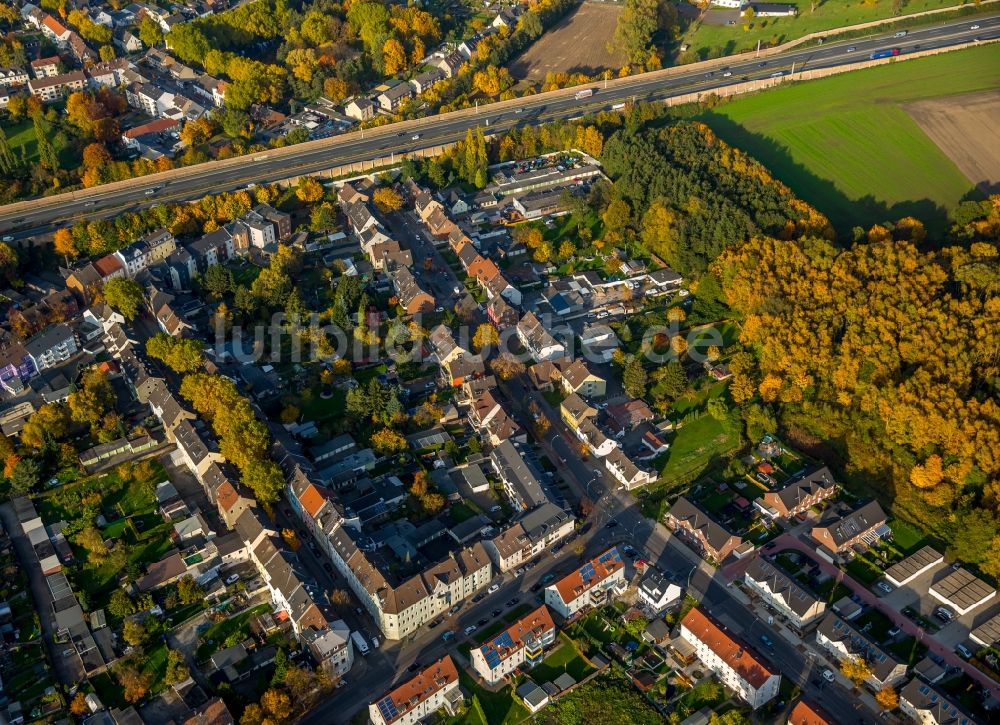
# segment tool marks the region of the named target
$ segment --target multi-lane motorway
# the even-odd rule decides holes
[[[136,179],[127,184],[56,196],[35,202],[29,210],[0,206],[0,230],[17,238],[44,232],[78,219],[101,218],[163,202],[195,199],[206,193],[237,189],[249,183],[261,183],[320,171],[350,163],[384,158],[459,140],[469,127],[482,126],[498,132],[515,126],[572,117],[632,101],[657,101],[678,95],[767,78],[777,73],[834,67],[866,59],[874,51],[898,47],[902,56],[916,52],[1000,38],[1000,14],[920,27],[899,38],[891,34],[798,49],[764,59],[748,54],[593,85],[594,96],[578,101],[571,92],[551,93],[479,107],[478,112],[466,110],[372,129],[286,149],[244,157],[238,162],[211,162],[181,170]]]

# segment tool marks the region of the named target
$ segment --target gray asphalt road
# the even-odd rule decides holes
[[[550,97],[525,98],[520,108],[481,106],[477,114],[444,114],[419,121],[419,139],[413,140],[413,130],[399,131],[392,125],[366,131],[363,138],[331,139],[319,147],[312,145],[285,156],[263,153],[246,158],[246,163],[233,166],[209,163],[190,168],[183,178],[167,181],[158,174],[137,179],[126,188],[112,191],[92,190],[84,193],[51,197],[42,207],[27,213],[0,210],[0,230],[21,239],[79,219],[101,218],[159,203],[195,199],[206,193],[237,189],[249,183],[262,183],[304,173],[313,173],[342,164],[390,156],[461,139],[469,127],[486,126],[492,133],[525,124],[536,124],[559,118],[571,118],[628,101],[653,101],[684,93],[707,90],[744,79],[762,79],[782,71],[822,68],[857,62],[874,51],[898,46],[902,56],[915,51],[952,46],[978,38],[984,41],[1000,37],[1000,16],[986,16],[912,30],[904,39],[886,35],[795,50],[763,61],[744,55],[732,58],[732,64],[709,71],[703,66],[693,65],[690,72],[665,77],[642,75],[626,79],[607,89],[595,83],[595,94],[589,99],[578,101],[571,95],[554,99]]]

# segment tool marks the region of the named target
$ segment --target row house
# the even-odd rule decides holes
[[[220,227],[204,235],[199,239],[187,245],[186,249],[194,260],[199,273],[204,274],[208,267],[221,264],[245,252],[249,245],[249,230],[241,221],[237,220]]]
[[[28,83],[29,92],[43,103],[48,103],[62,100],[71,93],[84,90],[87,83],[86,74],[82,71],[73,71],[60,75],[31,79]]]
[[[465,58],[461,53],[455,52],[444,56],[433,63],[444,74],[445,78],[451,78],[458,73],[459,70],[465,62]]]
[[[577,395],[586,398],[596,398],[603,397],[606,393],[606,379],[592,372],[586,364],[581,359],[571,360],[564,358],[539,362],[529,368],[529,376],[537,389],[550,391],[559,386],[567,396]]]
[[[407,267],[398,267],[390,273],[399,302],[407,315],[430,312],[434,310],[435,301],[434,297],[424,290]]]
[[[545,589],[544,600],[547,605],[565,619],[569,619],[579,612],[591,607],[597,607],[607,603],[614,594],[623,590],[626,585],[624,564],[617,547],[613,547],[580,567]]]
[[[515,326],[519,320],[519,314],[516,309],[507,302],[501,295],[488,301],[486,305],[486,314],[491,323],[498,331],[502,332]]]
[[[134,243],[118,250],[115,254],[121,262],[125,271],[125,275],[133,278],[148,267],[165,259],[177,248],[176,241],[172,234],[164,228],[150,232]]]
[[[447,364],[457,359],[471,355],[471,352],[456,342],[450,328],[442,324],[431,330],[428,336],[427,341],[430,347],[430,351],[436,361],[441,365]]]
[[[534,313],[528,312],[521,318],[516,327],[516,334],[521,343],[537,362],[565,357],[565,346],[554,338]]]
[[[345,115],[359,122],[369,120],[375,116],[376,106],[370,98],[359,97],[351,100],[345,107]]]
[[[435,564],[403,581],[394,582],[373,562],[368,553],[356,544],[347,528],[357,529],[361,524],[357,519],[345,518],[333,495],[312,484],[304,473],[300,472],[290,477],[286,489],[292,508],[314,538],[322,552],[328,556],[388,640],[402,639],[433,619],[488,585],[492,577],[492,564],[482,544],[477,543],[448,555],[444,561]]]
[[[414,93],[411,84],[404,82],[399,83],[387,89],[379,94],[376,99],[381,110],[385,112],[391,112],[396,110],[407,100],[413,97]]]
[[[754,501],[754,505],[765,515],[771,518],[789,518],[802,514],[818,504],[833,497],[837,490],[837,485],[828,467],[824,467],[798,480],[788,484],[778,491],[769,491]]]
[[[866,681],[874,690],[879,690],[886,686],[892,686],[902,681],[906,677],[907,666],[893,655],[885,651],[862,631],[858,630],[842,618],[831,612],[819,623],[816,632],[816,642],[820,647],[831,655],[839,662],[854,659],[865,663],[871,673]]]
[[[854,546],[870,545],[888,533],[885,514],[878,503],[874,500],[840,518],[829,521],[822,521],[811,530],[811,538],[831,552],[840,553]]]
[[[496,685],[510,677],[519,670],[529,669],[543,660],[545,655],[545,650],[553,644],[556,638],[557,630],[547,607],[543,604],[480,646],[472,649],[470,653],[472,665],[475,672],[490,686]]]
[[[329,623],[328,627],[322,630],[308,629],[303,632],[303,640],[321,669],[332,679],[342,678],[349,672],[354,663],[354,650],[351,639],[349,626],[342,620],[336,620]]]
[[[0,68],[0,86],[7,88],[23,86],[29,82],[29,75],[24,69],[18,68]]]
[[[447,655],[423,670],[412,679],[399,685],[369,705],[369,720],[375,725],[415,725],[428,719],[443,708],[453,716],[457,714],[463,697],[459,684],[458,670],[451,657]]]
[[[665,523],[674,533],[695,547],[705,558],[721,563],[743,543],[740,537],[733,534],[686,498],[683,496],[678,498],[665,517]]]
[[[952,696],[930,683],[919,677],[915,677],[899,690],[899,707],[901,711],[919,725],[973,725],[977,722],[976,718],[966,712],[962,705],[956,703]]]
[[[126,59],[115,59],[117,60],[95,63],[88,67],[87,72],[89,83],[92,87],[102,87],[117,88],[125,83],[126,73],[132,65]]]
[[[307,630],[320,632],[328,628],[329,621],[316,602],[321,594],[317,586],[305,582],[301,573],[296,569],[297,563],[293,553],[284,548],[279,538],[275,536],[269,536],[253,547],[251,556],[271,596],[272,603],[277,611],[287,613],[297,635]]]
[[[826,612],[826,603],[821,599],[801,586],[782,571],[761,557],[755,557],[744,573],[744,583],[770,606],[778,610],[800,631],[804,631]]]
[[[572,534],[575,529],[575,520],[573,516],[551,502],[547,501],[522,515],[520,519],[493,538],[484,541],[484,545],[498,570],[502,572],[512,571],[549,549],[557,543]]]
[[[445,78],[444,72],[438,68],[432,68],[417,75],[409,81],[416,95],[421,95]]]
[[[781,675],[752,653],[750,649],[737,640],[700,608],[695,607],[681,620],[680,637],[693,646],[697,657],[705,666],[716,674],[725,686],[738,694],[755,711],[778,695]]]

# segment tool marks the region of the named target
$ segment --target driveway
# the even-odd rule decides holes
[[[885,615],[906,634],[915,637],[929,648],[929,652],[941,657],[949,665],[958,668],[992,694],[995,699],[1000,699],[1000,684],[995,681],[954,652],[950,643],[951,637],[945,636],[940,640],[935,636],[931,635],[892,606],[889,602],[878,597],[866,587],[862,585],[833,565],[815,556],[815,551],[799,540],[786,534],[776,539],[775,550],[788,549],[795,549],[809,555],[820,567],[822,571],[837,578],[861,598],[865,603]]]

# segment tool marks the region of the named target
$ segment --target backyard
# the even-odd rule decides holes
[[[539,684],[553,681],[566,672],[578,682],[593,672],[595,668],[587,661],[575,644],[565,633],[560,633],[558,639],[562,645],[531,670],[530,675],[532,680]]]
[[[217,651],[236,644],[250,635],[249,622],[252,617],[271,611],[270,605],[265,603],[243,611],[214,624],[205,630],[200,636],[200,642],[195,656],[198,662],[203,662],[212,656]]]

